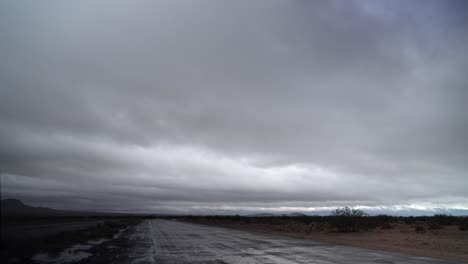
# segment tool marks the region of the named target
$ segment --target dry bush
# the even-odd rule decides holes
[[[460,222],[458,227],[460,231],[467,231],[468,229],[468,217],[464,217],[466,218],[463,218]]]
[[[416,233],[424,233],[426,232],[426,228],[422,225],[416,225],[415,228]]]
[[[431,230],[438,230],[443,229],[443,225],[440,224],[436,222],[431,222],[429,223],[428,224],[428,229]]]

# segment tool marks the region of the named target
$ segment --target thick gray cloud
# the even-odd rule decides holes
[[[2,197],[17,197],[33,204],[63,208],[123,211],[307,210],[347,205],[381,208],[441,208],[468,209],[468,105],[468,98],[467,5],[462,1],[147,1],[12,2],[0,4],[0,122],[0,166],[2,174]]]

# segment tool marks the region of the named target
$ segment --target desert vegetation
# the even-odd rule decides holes
[[[371,216],[361,210],[346,207],[335,210],[328,216],[243,216],[236,215],[234,216],[185,216],[179,218],[183,220],[200,223],[217,225],[232,226],[248,224],[255,225],[271,226],[274,230],[283,231],[296,231],[306,233],[315,230],[319,231],[338,232],[354,232],[380,230],[392,229],[399,225],[405,225],[412,226],[415,232],[424,232],[428,230],[440,230],[448,226],[456,226],[460,231],[464,231],[468,230],[468,217],[463,217],[440,214],[432,216],[399,216],[381,215]]]

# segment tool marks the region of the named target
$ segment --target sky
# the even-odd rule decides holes
[[[129,212],[224,213],[237,212],[317,212],[343,206],[394,212],[413,210],[468,210],[468,4],[464,1],[399,0],[393,1],[288,1],[284,0],[198,1],[1,1],[0,7],[0,165],[2,198],[17,198],[29,204],[63,209]]]

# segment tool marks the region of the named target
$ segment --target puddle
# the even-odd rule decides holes
[[[33,256],[31,260],[37,263],[45,263],[56,264],[71,263],[76,262],[89,257],[93,255],[86,251],[90,249],[94,246],[101,244],[110,240],[111,239],[100,239],[98,240],[92,240],[82,244],[77,244],[70,247],[57,254],[39,253]],[[127,228],[121,230],[111,238],[114,239],[118,238]]]
[[[116,239],[117,238],[125,231],[130,227],[128,227],[123,229],[122,229],[118,232],[115,234],[114,234],[112,239]]]
[[[66,249],[58,254],[39,253],[33,256],[32,259],[34,262],[43,263],[69,263],[78,261],[88,257],[92,256],[92,254],[84,251],[91,249],[90,248],[93,246],[98,244],[98,241],[89,241],[92,243],[81,244],[77,244],[71,247]]]

